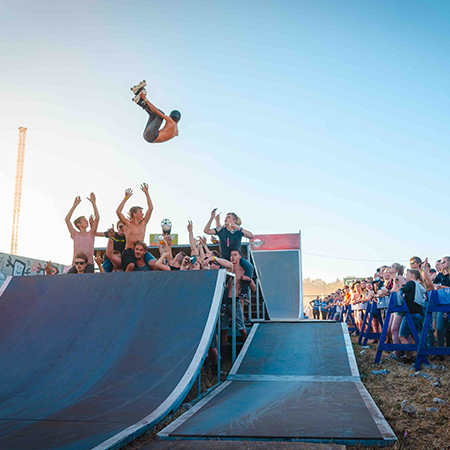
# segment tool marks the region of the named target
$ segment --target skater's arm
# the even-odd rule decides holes
[[[77,196],[74,201],[73,205],[69,211],[65,218],[65,221],[71,235],[73,235],[76,231],[73,226],[71,222],[71,217],[73,213],[77,206],[81,203],[81,199],[80,196]]]
[[[211,214],[210,218],[204,229],[204,233],[208,234],[209,235],[214,235],[216,234],[215,230],[211,228],[212,221],[213,221],[215,217],[215,213],[217,209],[218,208],[214,208],[211,213]]]
[[[168,116],[167,116],[163,113],[157,108],[147,99],[145,99],[146,104],[150,107],[151,111],[163,119],[167,121],[168,119],[171,120],[173,120]]]
[[[144,193],[147,199],[148,209],[145,214],[143,219],[143,223],[146,225],[150,219],[153,210],[153,206],[148,190],[148,185],[149,184],[143,183],[140,188]]]
[[[127,201],[133,194],[133,193],[132,189],[128,188],[125,192],[125,196],[124,198],[118,207],[116,211],[120,221],[124,224],[128,226],[131,222],[123,215],[122,211],[124,206]]]

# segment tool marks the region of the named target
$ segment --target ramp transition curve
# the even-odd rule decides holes
[[[226,271],[179,272],[126,273],[28,277],[12,277],[0,298],[0,450],[25,450],[61,449],[68,450],[117,448],[152,426],[180,404],[192,385],[206,355],[218,315]]]

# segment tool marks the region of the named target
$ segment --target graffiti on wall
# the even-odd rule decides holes
[[[10,276],[24,276],[45,275],[45,267],[47,263],[46,261],[29,258],[10,254],[0,253],[0,271],[5,277]],[[56,264],[52,262],[52,266],[53,274],[57,274],[64,273],[68,268],[67,266],[60,264]]]

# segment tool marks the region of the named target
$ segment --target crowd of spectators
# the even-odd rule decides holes
[[[254,269],[251,263],[244,258],[241,251],[241,242],[243,237],[253,239],[254,235],[242,227],[242,219],[233,212],[227,214],[222,225],[217,208],[212,211],[203,231],[212,238],[212,243],[219,243],[220,253],[209,248],[205,237],[195,237],[192,221],[188,221],[187,228],[189,237],[190,255],[182,251],[173,252],[170,228],[164,230],[158,245],[159,259],[155,258],[150,252],[145,242],[146,227],[152,215],[153,207],[147,184],[143,183],[140,187],[146,198],[148,211],[139,206],[131,207],[126,217],[122,212],[126,203],[134,193],[131,189],[126,189],[125,194],[116,211],[118,217],[117,230],[113,226],[105,232],[97,232],[100,217],[94,193],[87,197],[93,208],[93,214],[88,218],[81,216],[72,221],[72,215],[81,201],[81,197],[77,196],[65,219],[66,224],[74,244],[72,266],[67,274],[86,274],[95,272],[94,260],[100,273],[114,272],[161,271],[188,271],[225,269],[234,274],[237,304],[236,313],[236,327],[244,341],[247,335],[244,323],[243,305],[248,299],[249,289],[256,290],[252,280]],[[229,277],[222,304],[221,321],[221,344],[226,346],[229,322],[231,318],[232,290],[232,283]],[[94,241],[96,237],[108,237],[107,249],[103,257],[98,253],[94,256]],[[48,261],[46,268],[47,275],[52,275],[52,261]],[[212,353],[210,360],[216,359]],[[211,227],[214,221],[216,227]]]
[[[353,334],[358,335],[361,331],[364,315],[367,314],[368,305],[376,303],[376,311],[373,316],[371,332],[382,333],[381,318],[385,319],[389,296],[393,292],[401,292],[417,331],[421,333],[427,306],[427,292],[436,289],[442,289],[450,287],[449,269],[450,265],[450,256],[445,256],[435,262],[435,267],[431,267],[427,258],[423,261],[419,256],[413,256],[409,262],[410,267],[406,269],[401,264],[395,263],[389,266],[383,265],[376,270],[374,276],[355,280],[323,298],[318,297],[310,302],[311,314],[313,319],[343,320],[346,311],[351,308],[357,330]],[[427,338],[427,345],[442,347],[450,345],[449,316],[443,312],[433,313],[432,320],[432,326]],[[390,343],[413,343],[411,331],[406,318],[403,313],[393,313],[390,319],[387,338]],[[393,357],[408,363],[413,361],[413,353],[395,351]],[[437,355],[436,358],[443,359],[443,355]]]

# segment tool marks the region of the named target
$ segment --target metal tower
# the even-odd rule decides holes
[[[19,127],[19,134],[17,158],[16,169],[14,200],[13,222],[11,244],[11,254],[17,254],[18,246],[18,233],[19,219],[21,203],[23,179],[23,174],[25,150],[26,134],[27,128],[23,127]]]

